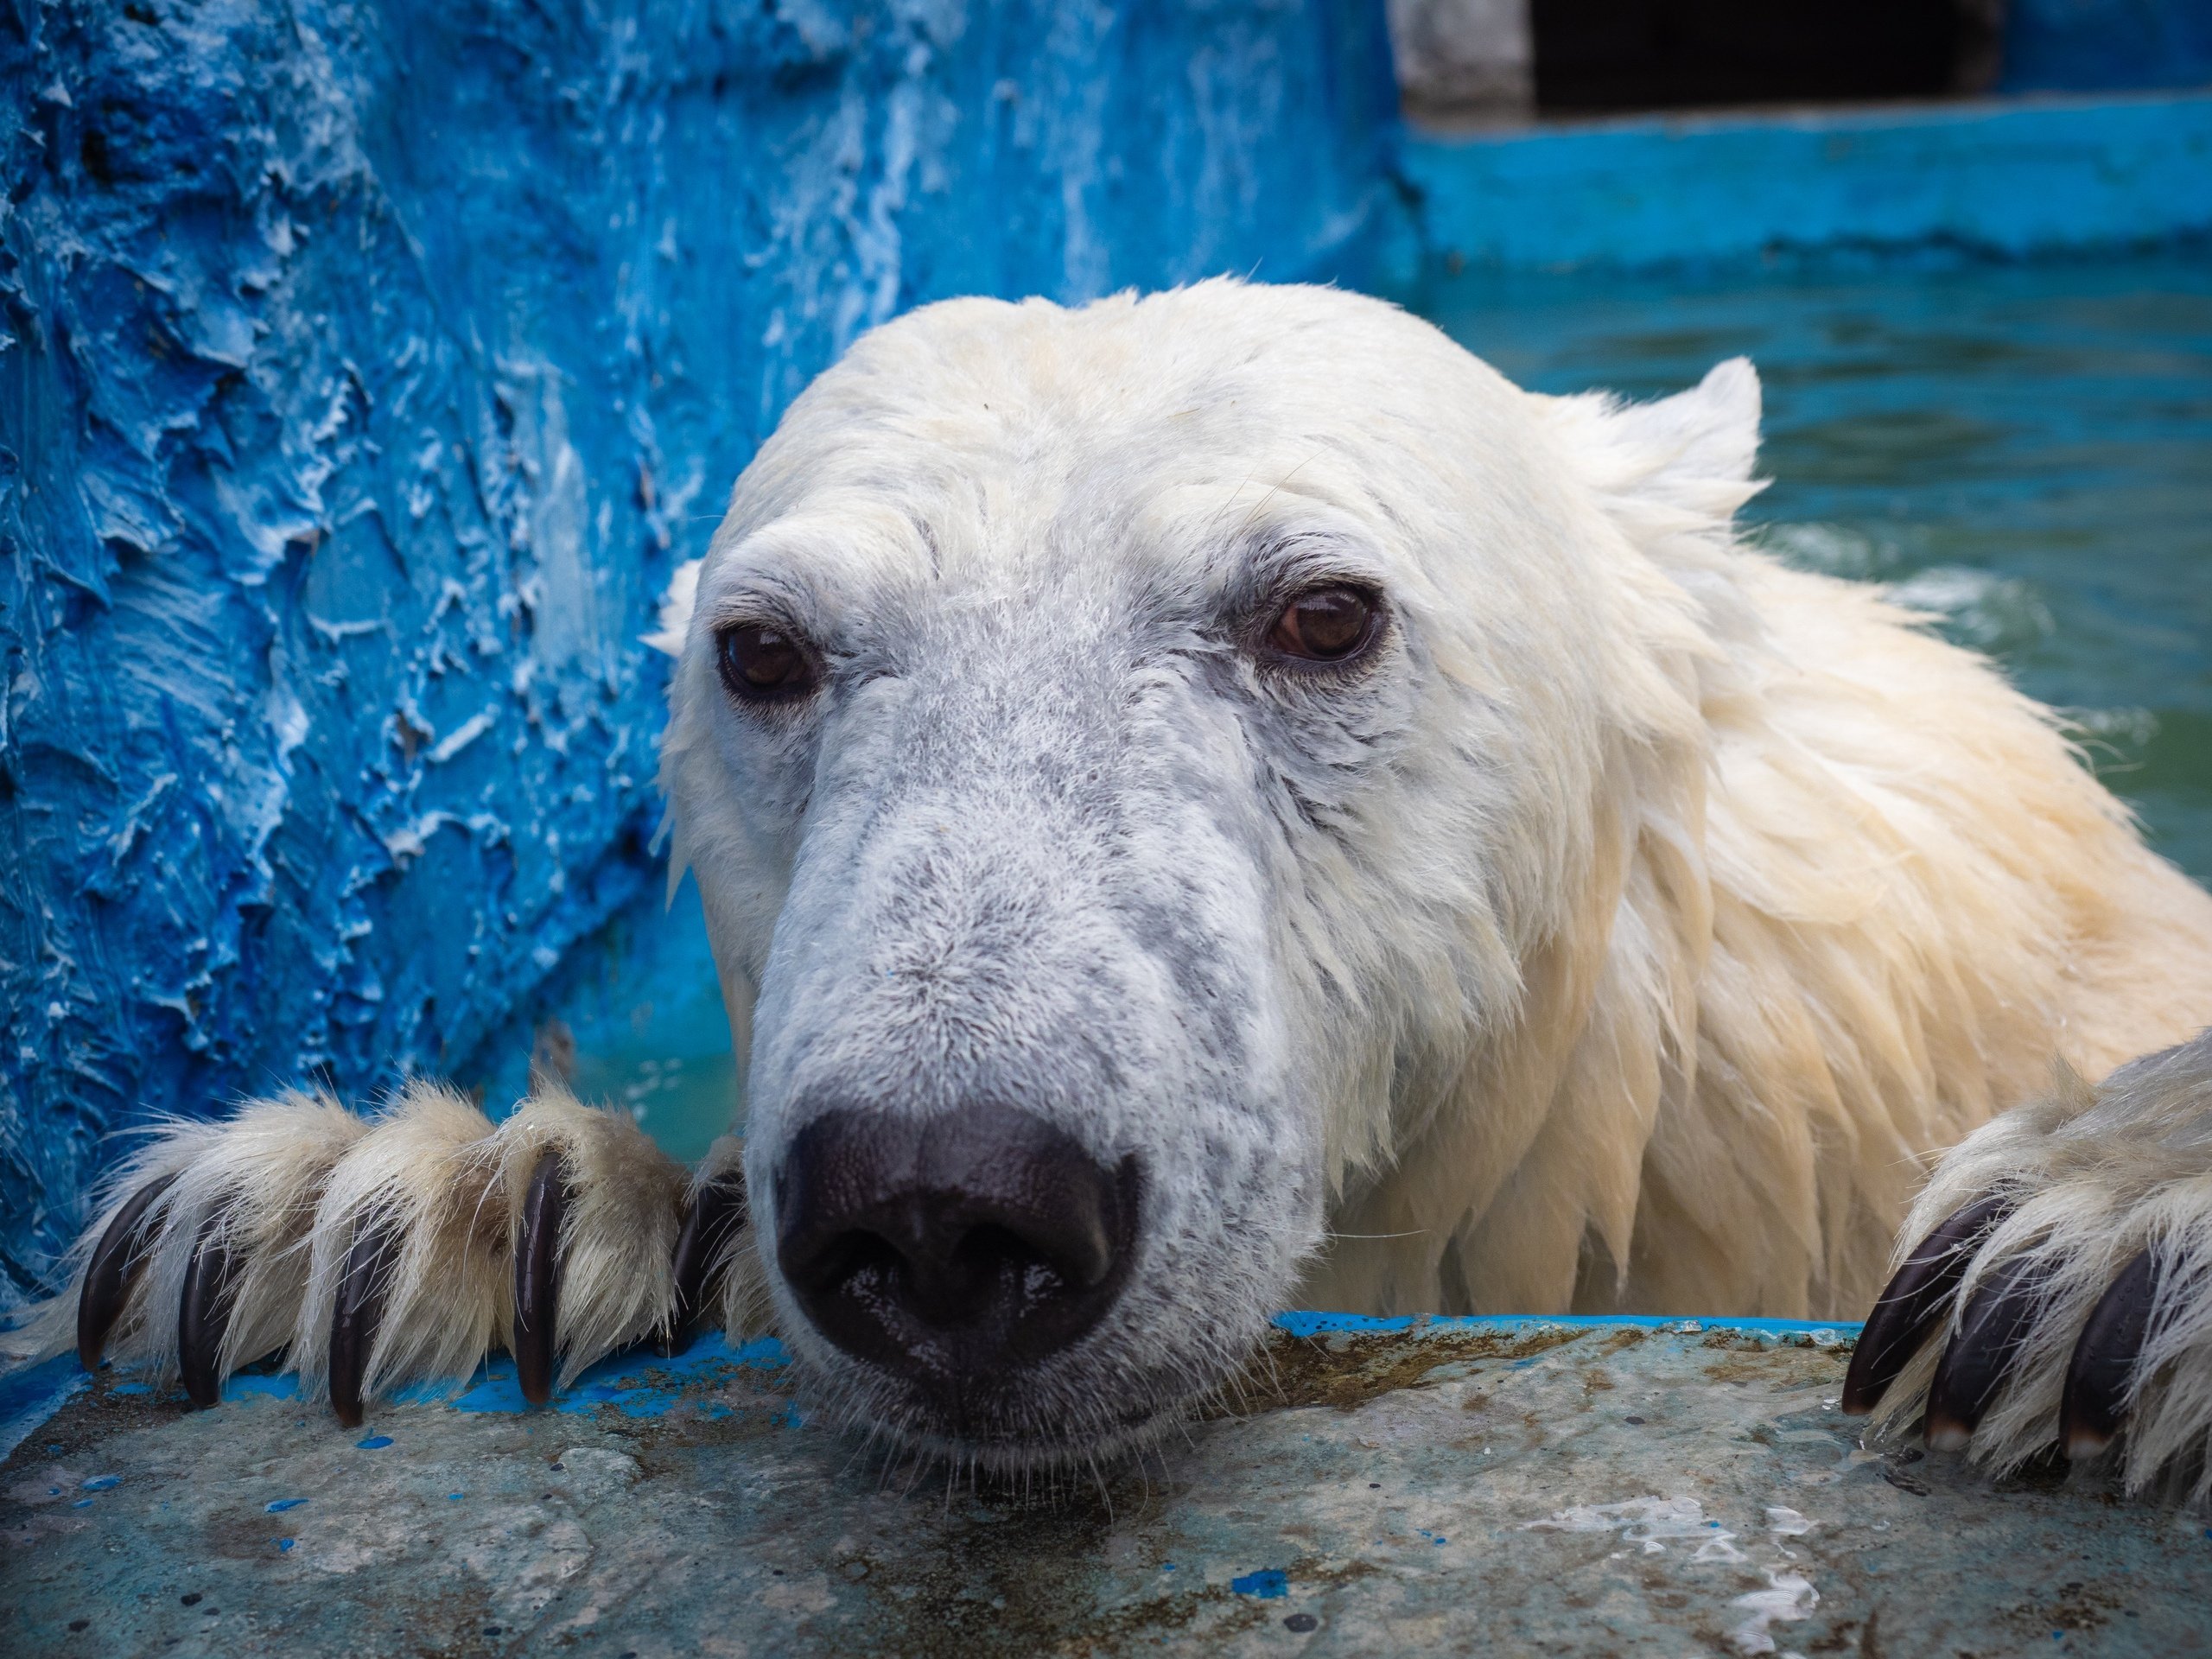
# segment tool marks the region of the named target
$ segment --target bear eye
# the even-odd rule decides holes
[[[1294,597],[1282,610],[1268,638],[1268,647],[1281,656],[1319,663],[1342,663],[1355,658],[1371,644],[1377,632],[1378,607],[1372,595],[1344,585],[1311,588]]]
[[[717,664],[721,679],[732,696],[744,702],[761,703],[792,701],[812,690],[818,677],[816,662],[798,636],[786,628],[766,623],[736,623],[721,628],[716,634]]]

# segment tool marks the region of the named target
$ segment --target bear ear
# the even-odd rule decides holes
[[[1752,480],[1762,405],[1759,379],[1749,359],[1738,357],[1719,363],[1694,388],[1649,404],[1626,404],[1601,393],[1552,400],[1554,415],[1594,486],[1621,504],[1670,509],[1724,522],[1763,485]]]
[[[671,657],[681,656],[696,599],[697,584],[702,561],[696,559],[681,563],[675,570],[659,606],[657,629],[641,637],[643,643]]]

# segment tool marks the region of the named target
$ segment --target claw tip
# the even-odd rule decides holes
[[[1931,1417],[1926,1425],[1925,1440],[1929,1449],[1945,1452],[1962,1451],[1972,1439],[1972,1429],[1954,1419]]]
[[[2113,1436],[2085,1430],[2076,1430],[2068,1436],[2065,1446],[2065,1453],[2069,1461],[2085,1461],[2098,1457],[2109,1448],[2113,1442]]]

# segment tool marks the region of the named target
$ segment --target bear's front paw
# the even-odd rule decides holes
[[[296,1095],[251,1103],[226,1123],[169,1125],[119,1173],[101,1221],[83,1246],[75,1296],[77,1353],[90,1370],[112,1348],[121,1363],[180,1379],[196,1404],[213,1404],[231,1370],[282,1350],[287,1367],[323,1380],[340,1421],[358,1424],[368,1399],[409,1379],[463,1379],[498,1345],[512,1352],[523,1395],[536,1402],[594,1358],[657,1334],[668,1343],[706,1313],[746,1224],[736,1141],[720,1141],[687,1192],[683,1173],[622,1114],[584,1108],[557,1090],[543,1090],[497,1127],[452,1090],[416,1083],[378,1120],[365,1124],[329,1100]]]
[[[1904,1232],[1916,1240],[1867,1319],[1847,1379],[1842,1406],[1856,1414],[1882,1408],[1881,1433],[1894,1433],[1919,1418],[1928,1444],[2003,1471],[2056,1445],[2073,1460],[2099,1457],[2125,1433],[2125,1476],[2129,1491],[2177,1484],[2203,1499],[2212,1480],[2212,1037],[2210,1031],[2190,1044],[2126,1065],[2095,1090],[2067,1076],[2050,1097],[1992,1122],[1944,1158]]]

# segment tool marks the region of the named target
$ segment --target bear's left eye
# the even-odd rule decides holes
[[[802,639],[787,629],[764,624],[736,624],[723,627],[716,633],[717,666],[727,691],[734,698],[751,704],[794,701],[812,690],[818,675],[816,664]]]
[[[1266,641],[1269,650],[1281,656],[1314,663],[1339,664],[1354,659],[1372,644],[1378,632],[1379,608],[1373,595],[1347,586],[1325,586],[1306,590],[1293,598],[1280,613]]]

